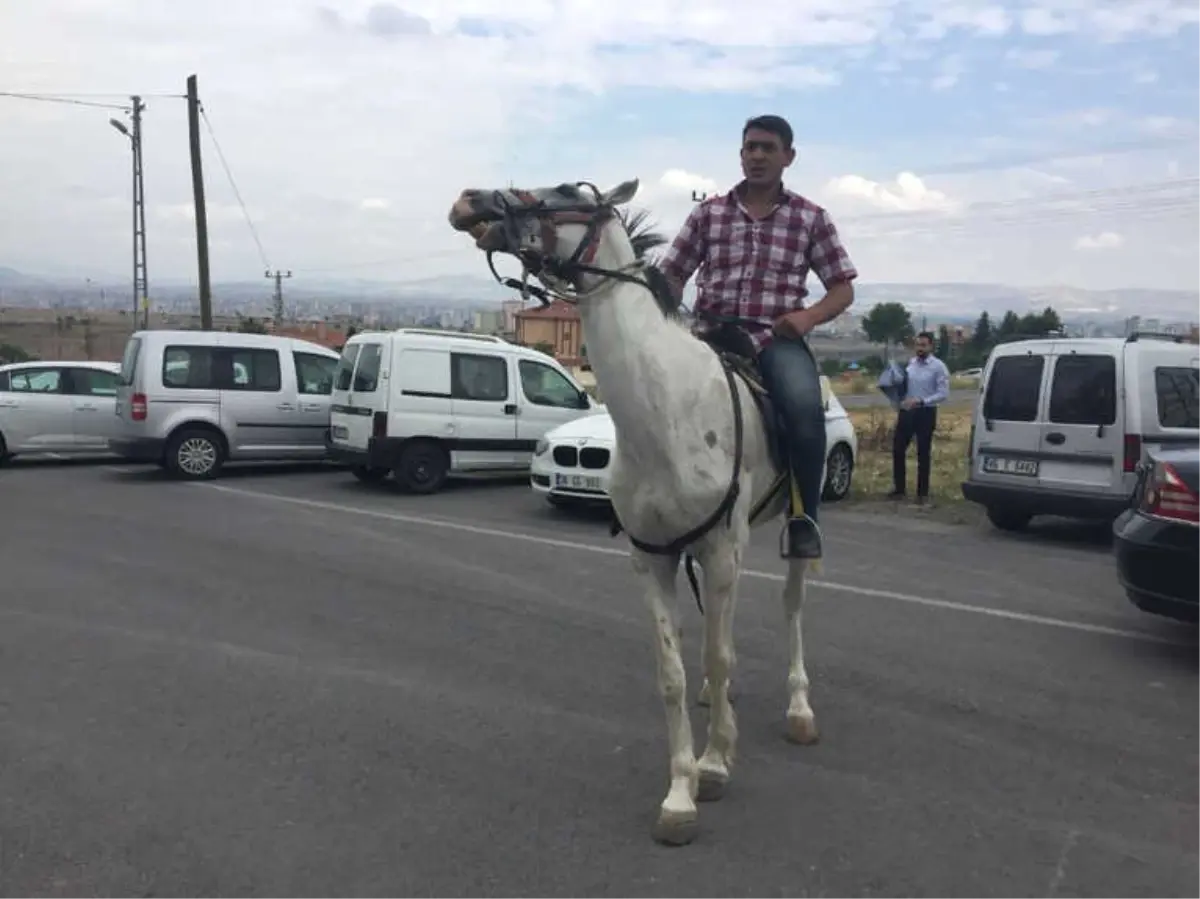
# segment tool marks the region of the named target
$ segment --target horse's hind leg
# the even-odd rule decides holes
[[[786,619],[789,647],[789,664],[787,681],[789,696],[786,736],[791,741],[804,746],[818,741],[818,732],[813,711],[809,702],[809,681],[805,666],[802,627],[802,610],[806,593],[806,578],[807,560],[795,559],[789,561],[786,581],[783,593],[783,602]]]
[[[680,645],[680,630],[675,599],[675,577],[679,558],[647,554],[634,550],[633,555],[634,568],[644,579],[646,600],[654,621],[658,683],[665,711],[669,746],[670,786],[653,830],[656,841],[672,845],[681,845],[693,841],[698,829],[698,812],[695,802],[698,785],[693,733],[686,703],[686,677]]]
[[[705,672],[705,683],[711,704],[707,744],[699,762],[699,787],[698,798],[702,801],[713,801],[722,798],[735,757],[738,732],[735,713],[729,698],[729,688],[736,659],[733,638],[733,627],[740,562],[740,554],[735,545],[725,545],[715,550],[705,559],[704,572],[705,635],[703,663]]]

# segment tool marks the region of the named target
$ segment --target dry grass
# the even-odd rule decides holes
[[[845,373],[831,378],[836,392],[839,396],[860,395],[870,395],[879,396],[881,403],[887,403],[877,388],[878,375],[854,374]],[[950,382],[951,390],[970,389],[978,389],[979,383],[976,379],[951,377]]]
[[[940,408],[932,448],[930,493],[935,507],[939,507],[951,517],[970,517],[975,508],[963,500],[960,486],[967,473],[966,455],[969,441],[973,403],[960,403]],[[858,457],[853,479],[851,499],[855,502],[881,502],[892,489],[892,444],[897,415],[889,406],[847,410],[856,430],[858,442]],[[910,445],[907,457],[907,486],[910,497],[916,492],[916,448],[914,440]]]

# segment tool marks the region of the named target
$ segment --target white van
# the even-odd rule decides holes
[[[115,412],[119,419],[118,435],[109,440],[110,449],[128,461],[159,463],[179,478],[194,479],[215,478],[225,461],[296,461],[325,459],[333,381],[339,358],[338,353],[314,343],[288,337],[217,331],[153,330],[135,332],[127,342],[122,362]]]
[[[393,472],[400,486],[414,493],[432,493],[441,488],[449,474],[485,472],[527,473],[538,442],[549,429],[602,408],[551,356],[492,336],[406,328],[393,331],[356,333],[344,346],[334,385],[329,444],[330,456],[349,465],[356,477],[365,482],[381,481]]]
[[[1020,530],[1037,514],[1104,520],[1116,518],[1128,504],[1136,482],[1137,468],[1149,447],[1200,443],[1197,398],[1200,347],[1175,338],[1135,334],[1128,338],[1046,338],[1002,344],[994,349],[984,369],[981,400],[975,410],[968,455],[968,475],[961,488],[966,499],[983,505],[992,523],[1003,530]]]

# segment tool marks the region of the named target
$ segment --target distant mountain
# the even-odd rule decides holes
[[[983,310],[996,315],[1010,309],[1019,314],[1053,306],[1065,320],[1105,320],[1137,315],[1189,322],[1199,319],[1200,292],[1159,290],[1132,287],[1098,291],[1059,285],[1026,288],[1000,284],[976,283],[864,283],[857,284],[856,312],[864,313],[877,302],[902,302],[917,315],[940,321],[974,321]],[[292,301],[413,305],[449,308],[486,307],[517,297],[516,293],[498,284],[492,278],[473,275],[453,275],[404,281],[388,281],[356,278],[298,277],[286,282],[285,295]],[[80,278],[32,275],[0,266],[0,290],[19,291],[17,297],[3,297],[4,302],[21,302],[24,296],[58,290],[64,298],[83,299],[88,293]],[[272,286],[266,278],[214,283],[214,302],[268,301]],[[151,283],[152,296],[161,302],[184,301],[195,296],[195,285],[183,280],[159,279]],[[90,290],[104,288],[113,295],[129,292],[129,282],[114,280],[110,283],[92,282]],[[684,298],[689,304],[695,292],[690,286]]]

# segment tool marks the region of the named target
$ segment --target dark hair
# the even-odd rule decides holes
[[[770,133],[779,137],[784,150],[791,149],[794,138],[793,130],[787,120],[780,116],[774,115],[760,115],[748,119],[743,128],[742,137],[744,139],[749,130],[760,130]]]
[[[917,339],[924,338],[928,339],[931,344],[936,342],[935,336],[932,332],[928,331],[922,331],[917,334]]]

